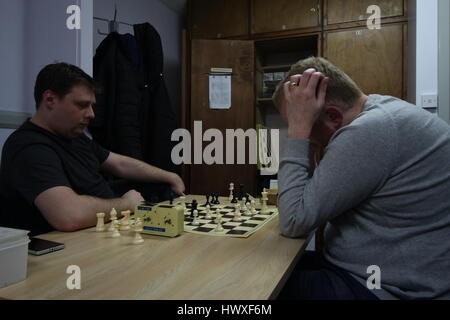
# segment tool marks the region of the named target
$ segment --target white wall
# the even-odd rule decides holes
[[[417,0],[416,19],[416,87],[416,104],[421,107],[421,96],[424,94],[438,94],[438,22],[438,0]],[[414,50],[414,48],[410,48],[410,50]]]
[[[17,111],[26,111],[25,96],[23,90],[25,81],[26,71],[24,64],[26,54],[25,31],[26,19],[25,0],[0,0],[0,97],[0,110]]]
[[[162,42],[164,57],[164,72],[166,85],[168,89],[174,111],[179,114],[181,99],[181,30],[184,26],[184,21],[181,16],[158,0],[95,0],[93,12],[96,17],[112,20],[114,16],[114,5],[117,4],[117,20],[131,24],[138,24],[148,22],[159,32]],[[102,21],[94,20],[94,51],[105,37],[97,33],[98,28],[103,32],[108,32],[108,24]],[[129,33],[133,34],[133,27],[120,24],[119,31],[122,34]]]
[[[450,124],[450,24],[449,20],[450,14],[450,4],[449,0],[439,0],[438,7],[439,16],[438,17],[438,28],[439,50],[439,69],[438,74],[439,96],[439,116]]]

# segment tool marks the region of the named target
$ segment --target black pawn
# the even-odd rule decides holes
[[[236,197],[234,193],[233,192],[233,197],[231,201],[231,203],[237,203],[238,202]]]
[[[216,194],[215,204],[220,204],[220,202],[218,198],[220,197]]]

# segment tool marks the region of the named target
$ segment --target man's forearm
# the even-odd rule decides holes
[[[110,221],[110,212],[113,207],[117,212],[119,217],[121,217],[121,212],[124,211],[129,210],[133,211],[134,209],[130,203],[128,199],[123,198],[103,199],[95,197],[83,195],[79,195],[77,200],[76,211],[73,215],[76,215],[76,225],[72,227],[76,230],[84,228],[91,227],[95,225],[97,221],[96,213],[100,213],[101,212],[105,213],[105,222]]]
[[[113,174],[118,177],[129,180],[148,182],[160,183],[164,183],[171,184],[174,179],[174,173],[166,171],[156,167],[150,165],[142,161],[132,158],[124,156],[118,155],[113,156],[118,158],[113,160],[118,164],[110,168]]]

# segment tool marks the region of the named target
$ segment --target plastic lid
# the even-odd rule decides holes
[[[19,240],[25,239],[29,239],[28,238],[27,234],[31,231],[10,228],[0,227],[0,246],[4,246],[8,244],[9,243],[15,242]]]

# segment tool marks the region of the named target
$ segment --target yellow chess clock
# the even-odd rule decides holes
[[[147,204],[141,204],[136,206],[135,211],[135,216],[141,218],[142,224],[142,233],[156,235],[171,237],[176,237],[184,231],[184,208],[178,205],[160,204],[151,205]]]

